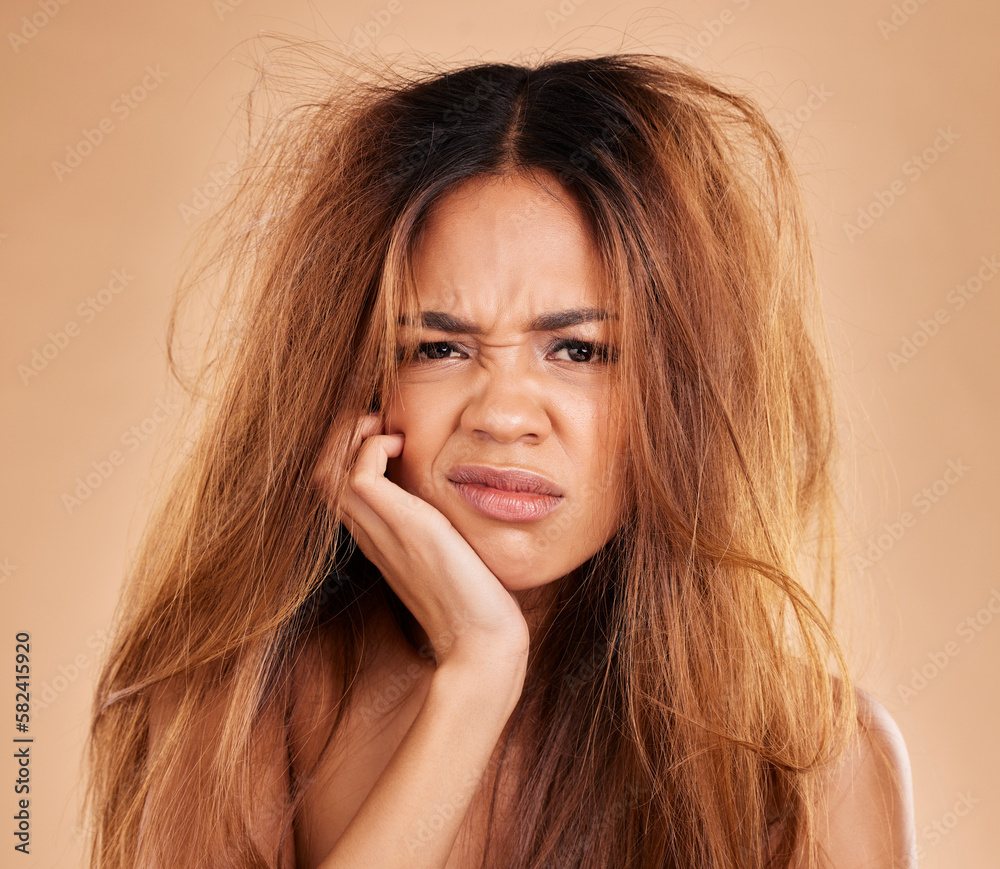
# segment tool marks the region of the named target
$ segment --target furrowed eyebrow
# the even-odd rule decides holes
[[[599,308],[576,308],[562,311],[546,313],[538,316],[530,323],[529,331],[552,331],[584,323],[609,319],[617,319],[617,315]],[[484,332],[479,325],[440,311],[426,311],[421,314],[420,320],[424,328],[454,334],[465,334],[480,335]],[[405,316],[400,316],[398,322],[400,326],[412,325]]]

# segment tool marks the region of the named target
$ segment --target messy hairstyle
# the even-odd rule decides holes
[[[138,850],[177,866],[275,867],[290,855],[263,849],[254,837],[255,813],[264,800],[289,831],[315,768],[287,752],[288,786],[277,801],[264,794],[259,759],[284,742],[302,663],[323,636],[336,659],[338,715],[315,722],[333,745],[358,672],[368,665],[363,626],[378,612],[389,612],[413,644],[413,617],[344,530],[338,501],[324,496],[313,476],[323,445],[331,435],[346,445],[353,420],[386,404],[396,381],[399,313],[418,311],[410,259],[431,206],[468,178],[522,174],[555,179],[581,208],[601,260],[603,305],[614,309],[614,409],[624,424],[624,519],[620,528],[558,593],[551,623],[534,644],[509,738],[536,732],[511,770],[520,796],[518,824],[496,824],[491,802],[484,867],[782,867],[799,853],[815,862],[818,771],[841,754],[857,726],[856,699],[832,625],[836,554],[835,433],[830,364],[803,203],[788,151],[753,99],[678,60],[648,53],[400,69],[331,65],[246,140],[247,156],[205,232],[211,252],[183,288],[222,275],[207,353],[192,377],[181,372],[174,346],[186,293],[178,293],[169,327],[171,367],[199,410],[125,578],[113,641],[97,687],[88,745],[90,853],[94,869],[132,867]],[[205,708],[219,709],[204,763],[185,769],[184,744],[199,738]],[[150,698],[168,684],[173,694],[161,740],[150,740]],[[343,493],[351,457],[342,451],[331,488]],[[250,93],[249,116],[255,117],[271,74]]]

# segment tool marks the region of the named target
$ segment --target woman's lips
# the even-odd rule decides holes
[[[553,496],[562,496],[563,492],[552,480],[540,473],[516,467],[497,467],[480,464],[466,464],[453,467],[448,474],[450,481],[458,483],[473,483],[508,492],[542,494]]]
[[[505,491],[481,484],[468,482],[459,482],[451,481],[465,501],[485,516],[506,521],[534,521],[542,518],[556,509],[563,500],[561,496],[523,492]]]
[[[563,492],[555,483],[543,474],[516,467],[498,467],[480,464],[467,464],[453,467],[448,475],[450,481],[456,488],[465,501],[481,513],[491,518],[507,521],[534,521],[547,515],[559,506],[563,498]]]

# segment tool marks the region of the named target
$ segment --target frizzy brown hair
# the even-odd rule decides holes
[[[224,295],[200,372],[188,388],[203,417],[151,519],[122,594],[115,638],[97,688],[90,738],[88,798],[94,869],[134,866],[138,839],[166,865],[278,866],[253,840],[254,808],[263,802],[255,763],[266,739],[280,739],[294,699],[296,664],[321,631],[340,652],[343,697],[329,740],[351,699],[351,675],[365,664],[358,637],[373,608],[388,608],[407,632],[413,619],[348,537],[311,477],[331,426],[346,440],[351,420],[384,402],[394,386],[397,313],[414,308],[408,258],[431,205],[466,178],[524,172],[559,182],[582,207],[605,268],[604,301],[615,309],[617,411],[626,424],[626,520],[617,534],[559,594],[555,617],[534,644],[511,735],[538,732],[515,775],[521,800],[517,825],[491,825],[484,867],[785,867],[797,848],[816,857],[813,815],[818,770],[838,756],[855,730],[855,698],[847,668],[820,602],[836,576],[833,400],[804,210],[784,146],[754,103],[676,59],[651,55],[621,54],[338,77],[318,80],[258,138],[209,231],[216,246],[207,261],[225,274]],[[182,771],[184,744],[196,738],[201,708],[219,709],[206,765]],[[149,750],[149,697],[169,683],[177,696],[159,751]],[[272,810],[288,830],[311,773],[291,760],[290,794]],[[181,295],[170,323],[171,347],[177,333]],[[187,805],[197,806],[198,822],[182,825]]]

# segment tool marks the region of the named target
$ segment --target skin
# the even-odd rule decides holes
[[[836,764],[824,771],[821,778],[816,809],[817,836],[821,869],[917,869],[917,846],[910,762],[903,737],[896,723],[883,705],[865,692],[857,691],[859,731]],[[791,862],[789,869],[809,869],[801,848]]]

